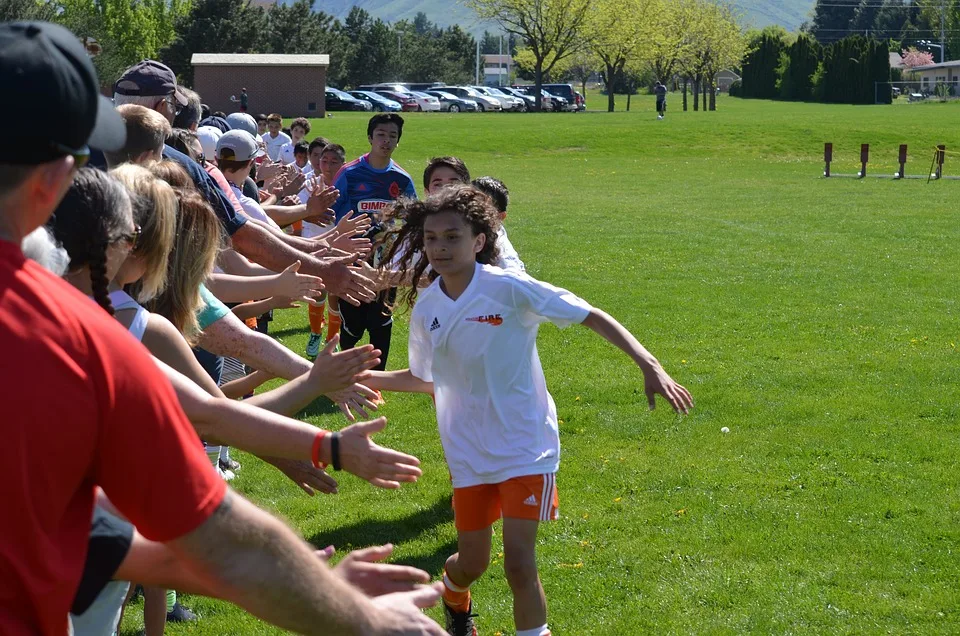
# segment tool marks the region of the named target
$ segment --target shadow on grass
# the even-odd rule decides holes
[[[305,334],[309,331],[309,327],[299,326],[297,327],[292,327],[276,330],[271,329],[269,335],[273,337],[282,338],[288,336]]]
[[[397,519],[365,521],[319,533],[307,538],[308,542],[319,548],[334,544],[341,555],[349,550],[348,545],[357,548],[388,543],[399,544],[410,541],[438,526],[453,521],[453,513],[450,497],[446,495],[429,507]],[[457,550],[457,542],[454,538],[426,554],[404,557],[401,563],[420,568],[432,574],[436,574],[441,571],[447,558]]]
[[[321,415],[335,414],[340,413],[340,408],[328,398],[324,396],[320,396],[298,412],[294,419],[301,419]],[[344,419],[342,428],[351,423]],[[360,420],[365,419],[361,417]]]

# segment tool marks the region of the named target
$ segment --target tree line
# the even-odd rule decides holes
[[[390,24],[355,6],[342,22],[321,11],[314,11],[314,0],[297,0],[291,4],[256,5],[246,0],[0,0],[0,20],[41,19],[61,23],[87,42],[96,42],[94,63],[102,80],[108,83],[130,65],[147,58],[158,59],[169,65],[188,86],[193,82],[193,68],[190,62],[193,53],[228,53],[329,54],[328,82],[334,86],[355,86],[366,83],[395,80],[473,83],[477,40],[457,25],[441,28],[419,12],[413,20],[402,20]]]
[[[731,87],[731,94],[751,98],[859,104],[890,103],[892,95],[886,83],[890,81],[889,42],[861,35],[850,35],[824,46],[808,33],[790,34],[778,27],[769,27],[752,36],[742,66],[742,85]]]

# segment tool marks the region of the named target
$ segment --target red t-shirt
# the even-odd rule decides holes
[[[194,530],[218,508],[227,489],[211,466],[170,385],[143,348],[121,325],[80,292],[23,256],[17,245],[0,239],[0,437],[0,635],[39,634],[63,636],[67,629],[67,616],[83,567],[94,502],[94,485],[98,485],[146,538],[166,542]]]

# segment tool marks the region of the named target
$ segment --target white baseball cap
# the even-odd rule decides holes
[[[200,142],[205,157],[212,159],[216,156],[217,143],[224,133],[218,128],[211,126],[202,126],[197,129],[196,134]]]
[[[246,161],[263,156],[265,152],[260,146],[254,136],[243,130],[231,130],[221,136],[216,145],[216,156],[218,160]]]

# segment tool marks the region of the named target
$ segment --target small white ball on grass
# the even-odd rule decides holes
[[[730,432],[730,429],[727,427],[725,426],[721,428],[721,433],[723,433],[725,434]]]

